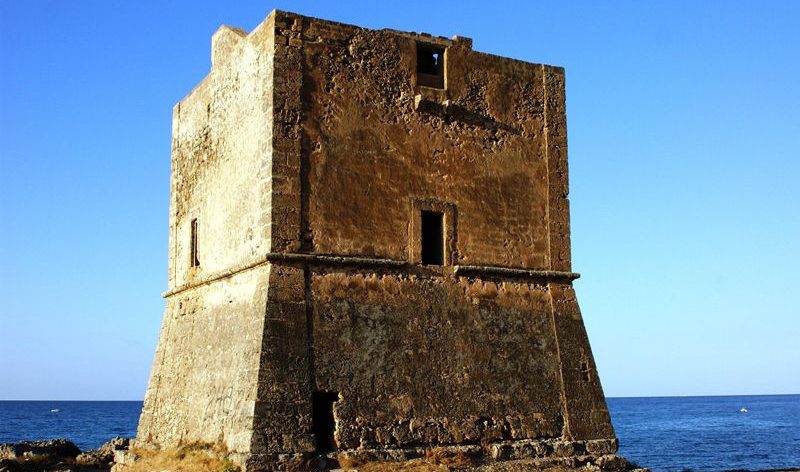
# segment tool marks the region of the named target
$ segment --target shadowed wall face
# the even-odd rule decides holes
[[[465,50],[460,55],[447,48],[390,32],[333,28],[311,22],[303,26],[311,36],[317,31],[324,40],[304,42],[302,54],[305,157],[308,163],[308,205],[306,218],[314,252],[405,260],[417,245],[421,265],[444,265],[445,213],[414,202],[432,202],[453,207],[451,226],[456,240],[447,262],[545,267],[545,158],[541,141],[543,118],[529,124],[528,134],[517,122],[508,123],[507,104],[495,103],[500,89],[513,81],[490,81],[493,76],[502,77],[491,64],[477,64]],[[471,296],[483,290],[467,280],[424,276],[414,280],[405,275],[314,272],[312,276],[315,388],[340,392],[342,399],[336,406],[339,447],[398,447],[427,443],[451,444],[481,440],[560,436],[561,430],[557,355],[544,287],[501,287],[505,307],[487,297]],[[442,77],[447,73],[447,94],[466,120],[417,110],[414,99],[420,92],[420,54],[436,50]],[[520,92],[526,86],[543,94],[542,75],[533,66],[521,84],[507,89],[521,109],[537,100]],[[522,304],[520,290],[538,300],[539,309]],[[428,83],[438,64],[427,64],[424,78]],[[538,171],[541,185],[532,184]],[[485,290],[497,296],[497,286]],[[490,108],[504,111],[492,116]]]
[[[473,52],[470,40],[450,40],[346,27],[310,19],[290,25],[303,39],[297,70],[302,70],[302,127],[300,144],[306,190],[302,216],[308,250],[318,253],[406,260],[425,267],[443,265],[444,272],[411,270],[401,274],[311,271],[309,306],[312,311],[314,382],[318,390],[341,392],[336,404],[337,439],[341,448],[402,446],[413,444],[454,444],[463,442],[558,437],[566,432],[561,358],[548,283],[446,276],[453,265],[480,265],[543,270],[570,270],[563,70]],[[613,437],[596,375],[588,371],[591,356],[588,345],[580,347],[582,393],[599,420],[582,429],[581,437]],[[586,341],[578,332],[571,335],[570,349]],[[430,87],[431,75],[441,74],[441,87]]]
[[[336,412],[339,422],[337,437],[341,448],[350,449],[363,445],[374,447],[399,447],[417,444],[451,444],[491,440],[560,437],[562,429],[558,352],[550,319],[547,287],[523,283],[501,283],[431,278],[412,279],[395,275],[313,274],[315,380],[318,389],[341,392]]]
[[[315,252],[406,259],[414,235],[409,233],[413,200],[430,200],[455,205],[458,220],[456,264],[485,264],[542,269],[549,267],[548,226],[548,167],[544,131],[546,121],[544,71],[543,67],[472,52],[467,42],[441,41],[441,62],[446,83],[442,91],[418,85],[417,60],[418,46],[428,42],[394,32],[340,29],[335,40],[346,41],[347,48],[327,38],[303,43],[303,103],[305,108],[303,127],[308,166],[308,228]],[[427,113],[415,104],[415,97],[428,97],[430,106],[448,109]],[[312,21],[305,27],[308,34],[322,33],[322,27]]]

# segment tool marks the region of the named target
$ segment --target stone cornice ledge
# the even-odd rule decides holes
[[[285,262],[289,263],[293,262],[310,263],[314,263],[324,265],[366,267],[404,267],[408,265],[407,261],[382,258],[374,258],[354,256],[323,255],[303,253],[267,253],[266,260],[272,262]]]
[[[534,270],[504,267],[500,266],[468,265],[458,265],[454,266],[454,275],[471,276],[469,275],[479,276],[483,275],[513,278],[532,279],[548,279],[572,281],[580,277],[580,273],[572,272],[545,270]]]
[[[190,289],[209,284],[222,279],[227,278],[250,269],[269,263],[286,263],[309,264],[358,267],[372,267],[401,268],[408,265],[407,261],[379,258],[372,258],[353,256],[322,255],[303,253],[289,253],[269,252],[262,258],[247,264],[241,264],[230,269],[213,274],[198,282],[182,285],[162,293],[162,297],[166,298]]]
[[[264,258],[223,271],[213,274],[198,282],[182,285],[162,293],[162,297],[167,298],[187,290],[206,285],[268,263],[327,265],[345,267],[363,267],[401,269],[411,265],[407,261],[381,258],[375,258],[352,256],[323,255],[303,253],[267,253]],[[454,265],[453,274],[457,276],[483,276],[507,278],[563,281],[570,282],[580,277],[580,273],[548,270],[533,270],[496,266],[474,265]]]

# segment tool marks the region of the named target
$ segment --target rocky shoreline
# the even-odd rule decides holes
[[[116,437],[94,450],[82,451],[73,442],[63,439],[58,439],[43,441],[25,441],[8,444],[0,444],[0,472],[110,472],[115,463],[115,459],[126,455],[132,442],[130,438]],[[356,470],[363,469],[373,471],[404,470],[404,471],[451,470],[480,471],[484,470],[484,466],[452,464],[437,463],[437,467],[425,468],[411,462],[386,462],[376,469],[375,464],[346,465],[342,464],[338,470]],[[550,472],[569,472],[581,470],[601,470],[606,468],[591,466],[581,468],[558,466],[540,467],[544,465],[522,460],[513,460],[500,464],[496,464],[492,470],[514,471],[543,470]],[[614,470],[643,470],[615,455],[619,462],[615,467],[608,467]],[[798,466],[785,468],[757,471],[727,471],[730,472],[800,472]],[[181,464],[180,470],[193,470],[192,464]],[[163,470],[159,468],[156,472],[170,472],[169,468]]]
[[[117,451],[127,450],[130,444],[130,438],[116,437],[93,450],[83,451],[72,442],[64,439],[59,439],[43,441],[25,441],[9,444],[0,444],[0,472],[105,472],[109,471],[114,462],[114,456]]]

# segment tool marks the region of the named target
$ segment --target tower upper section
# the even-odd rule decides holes
[[[174,289],[252,263],[272,253],[305,253],[382,259],[413,264],[424,264],[423,213],[440,215],[441,266],[476,265],[518,269],[570,271],[570,259],[566,125],[563,69],[475,52],[470,39],[457,36],[451,39],[389,30],[372,30],[275,11],[251,33],[223,26],[213,37],[212,73],[174,108],[170,289]]]

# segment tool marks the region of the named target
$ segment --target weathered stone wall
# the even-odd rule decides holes
[[[174,108],[170,218],[170,261],[166,311],[138,433],[139,440],[169,447],[181,441],[221,441],[232,451],[249,452],[255,412],[270,271],[269,265],[259,264],[270,247],[270,229],[272,120],[273,28],[268,20],[250,34],[224,26],[214,35],[211,73]],[[190,266],[191,220],[196,219],[199,267]]]
[[[587,336],[575,293],[572,287],[559,284],[550,284],[550,291],[553,308],[553,325],[558,339],[562,377],[563,407],[566,413],[565,439],[581,440],[614,438],[614,432]]]
[[[167,308],[137,436],[139,440],[164,446],[173,446],[182,441],[222,442],[232,451],[249,451],[256,395],[269,273],[269,269],[264,267],[241,273],[235,277],[178,294],[170,298]]]
[[[312,413],[312,388],[310,376],[309,339],[305,292],[306,278],[303,268],[281,265],[271,266],[268,300],[265,313],[264,334],[261,354],[253,441],[250,450],[253,454],[268,454],[310,452],[314,450],[311,419]]]
[[[193,285],[226,270],[251,263],[270,249],[271,170],[270,165],[272,122],[272,89],[273,59],[271,27],[266,23],[249,35],[223,26],[215,36],[215,61],[210,74],[185,98],[175,106],[173,116],[173,133],[170,247],[170,290]],[[198,227],[199,267],[190,267],[190,223],[197,218]]]
[[[562,74],[561,70],[473,52],[469,41],[436,40],[446,46],[446,90],[440,92],[416,86],[416,41],[429,39],[388,31],[365,30],[308,19],[303,26],[302,63],[297,66],[302,72],[304,150],[308,168],[308,206],[306,214],[311,249],[317,253],[359,255],[406,260],[409,254],[412,202],[426,198],[455,205],[458,241],[454,264],[483,264],[540,269],[549,268],[548,195],[550,191],[546,131],[546,93],[550,91],[563,101],[563,90],[545,90],[545,74]],[[415,96],[430,97],[432,110],[415,109]],[[553,244],[560,245],[567,226],[554,236]],[[554,178],[566,181],[565,173]]]
[[[551,321],[549,295],[546,286],[521,282],[500,282],[436,277],[346,273],[314,273],[313,280],[315,381],[318,389],[339,392],[341,400],[336,404],[339,446],[346,449],[361,447],[406,447],[422,444],[478,443],[510,439],[561,437],[563,423],[561,405],[558,351]]]
[[[491,458],[522,456],[514,447],[555,454],[594,454],[581,441],[600,440],[604,455],[615,447],[614,436],[571,281],[564,69],[475,53],[468,38],[447,39],[385,30],[375,31],[275,11],[250,34],[224,26],[213,36],[213,69],[207,78],[175,108],[170,223],[170,272],[167,308],[138,435],[139,441],[167,445],[183,440],[222,441],[252,470],[273,470],[280,461],[308,458],[315,450],[312,397],[315,390],[340,394],[334,405],[338,449],[412,449],[427,445],[495,444]],[[446,252],[443,267],[420,265],[420,212],[425,208],[443,213]],[[417,41],[446,47],[444,90],[417,85]],[[200,267],[190,267],[190,225],[197,220]]]
[[[419,234],[414,219],[425,204],[452,209],[449,264],[570,271],[566,122],[563,69],[472,52],[469,39],[446,40],[390,31],[374,31],[287,14],[277,14],[275,42],[287,44],[275,77],[285,73],[303,102],[290,116],[300,120],[300,132],[287,135],[284,146],[294,150],[300,193],[294,204],[300,220],[301,248],[310,253],[383,258],[414,263]],[[421,271],[412,267],[401,271],[325,272],[331,268],[312,268],[306,302],[311,306],[313,383],[316,389],[339,392],[343,398],[336,404],[339,447],[378,447],[561,436],[579,440],[614,437],[573,291],[559,283],[488,280],[479,271],[472,277],[453,277],[449,270]],[[416,67],[417,41],[445,45],[445,90],[417,86]],[[508,327],[501,335],[490,331],[497,323]]]

